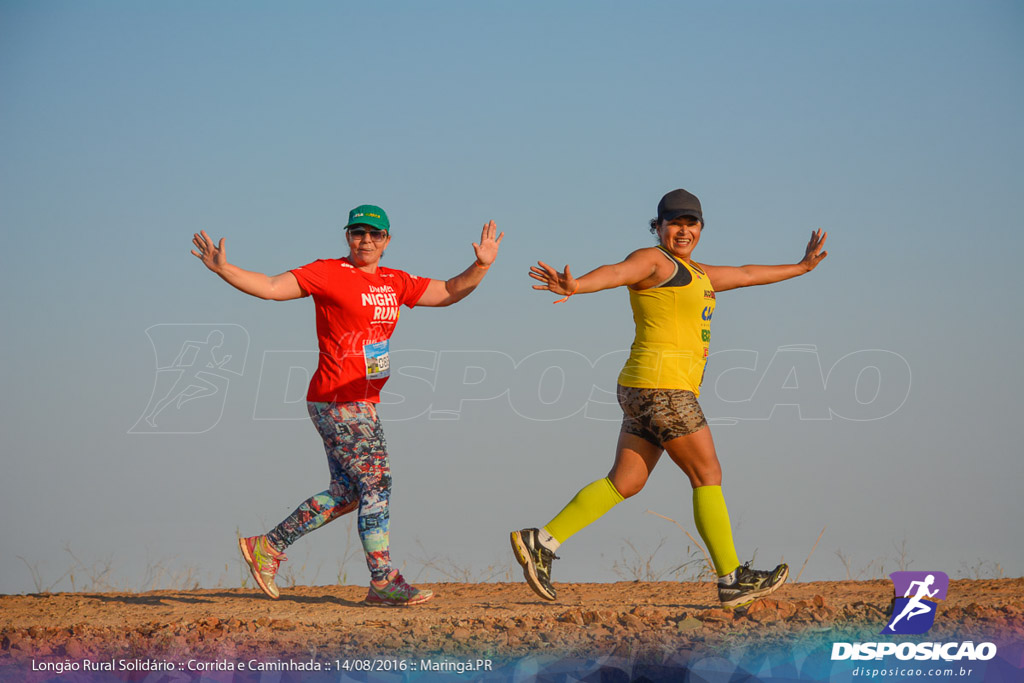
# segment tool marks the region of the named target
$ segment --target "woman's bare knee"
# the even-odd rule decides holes
[[[645,485],[648,477],[644,476],[642,477],[635,474],[631,476],[618,474],[614,469],[609,475],[609,478],[615,488],[624,499],[632,497],[641,491]]]
[[[722,482],[722,474],[720,468],[697,472],[687,473],[692,488],[696,488],[704,486],[720,486]]]
[[[634,496],[642,490],[661,455],[662,449],[635,435],[624,433],[620,433],[616,451],[615,461],[608,476],[612,483],[623,498],[628,498]]]

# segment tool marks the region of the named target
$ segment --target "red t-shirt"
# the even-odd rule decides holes
[[[318,367],[311,380],[306,400],[319,402],[380,401],[379,395],[390,374],[388,342],[396,326],[401,304],[412,308],[426,290],[430,279],[412,276],[404,271],[381,267],[373,275],[354,267],[345,259],[323,259],[292,270],[302,290],[313,297],[316,313],[316,325],[320,355]]]

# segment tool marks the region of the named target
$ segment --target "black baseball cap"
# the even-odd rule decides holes
[[[683,189],[676,189],[663,196],[658,205],[658,221],[670,221],[683,216],[691,216],[704,223],[700,201],[695,195]]]

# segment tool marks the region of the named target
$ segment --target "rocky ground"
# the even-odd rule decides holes
[[[729,648],[768,649],[784,641],[835,641],[878,640],[893,598],[891,581],[790,583],[773,596],[736,612],[719,609],[712,585],[695,583],[635,582],[560,585],[558,602],[541,602],[523,583],[427,584],[437,595],[431,602],[411,608],[363,607],[366,588],[350,586],[298,587],[285,590],[277,602],[250,590],[157,591],[146,593],[68,593],[0,596],[0,672],[20,671],[19,677],[48,680],[54,671],[33,672],[41,662],[98,662],[111,658],[212,663],[241,660],[323,662],[337,668],[351,659],[382,657],[419,662],[422,658],[485,658],[497,664],[537,654],[579,660],[607,657],[659,665]],[[927,640],[1024,642],[1024,579],[952,581]]]

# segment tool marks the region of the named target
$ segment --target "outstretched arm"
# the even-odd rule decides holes
[[[715,290],[719,292],[737,288],[774,283],[806,274],[814,269],[827,255],[827,251],[821,251],[828,234],[820,229],[813,232],[802,260],[794,264],[772,265],[716,266],[701,264],[701,268],[707,273]]]
[[[228,262],[226,258],[225,238],[221,238],[216,245],[204,230],[200,233],[194,234],[193,243],[196,248],[190,252],[202,261],[205,266],[219,276],[229,284],[243,292],[262,299],[283,301],[302,297],[304,294],[296,278],[290,271],[274,276],[242,269]]]
[[[466,297],[479,285],[491,264],[495,261],[504,233],[497,234],[496,223],[492,220],[483,226],[479,243],[473,243],[476,259],[465,271],[445,281],[431,280],[423,294],[416,303],[417,306],[442,307],[448,306]]]
[[[568,265],[560,272],[542,261],[538,261],[538,266],[532,266],[528,275],[542,284],[532,286],[536,290],[547,290],[566,297],[579,293],[590,293],[625,285],[629,286],[642,284],[646,280],[656,277],[657,268],[662,261],[669,263],[664,258],[657,255],[656,250],[642,249],[632,253],[622,262],[601,266],[578,278],[574,278]]]

